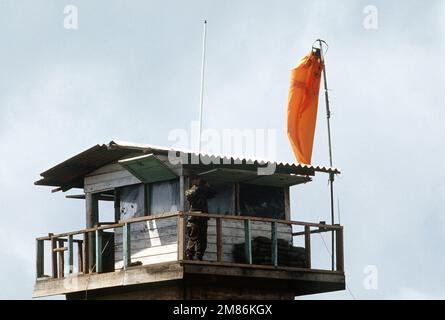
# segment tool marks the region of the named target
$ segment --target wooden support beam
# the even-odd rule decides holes
[[[131,224],[127,223],[123,226],[123,261],[124,269],[127,269],[131,264]]]
[[[85,193],[86,213],[86,229],[93,228],[97,225],[98,221],[98,194],[89,193]],[[88,260],[89,264],[88,268],[92,271],[93,267],[95,264],[95,232],[91,232],[88,234],[89,238],[89,246],[87,246],[88,250]]]
[[[59,278],[63,278],[64,276],[64,251],[67,250],[63,247],[64,245],[64,241],[58,240],[58,249],[61,249],[59,250],[58,251],[58,274]]]
[[[102,271],[102,230],[96,230],[95,235],[96,235],[95,239],[96,237],[96,271],[97,273],[101,273]]]
[[[121,192],[119,188],[116,188],[115,191],[114,207],[114,211],[115,223],[119,223],[117,222],[121,219],[120,204],[120,192]]]
[[[68,237],[68,258],[69,270],[69,274],[73,273],[74,260],[73,245],[73,236],[71,235],[69,236]]]
[[[277,235],[277,227],[276,222],[271,222],[271,257],[272,265],[274,266],[278,266],[278,254]]]
[[[78,267],[78,273],[83,272],[83,243],[79,241],[78,243],[77,241],[78,250],[77,248],[78,259],[77,257]]]
[[[57,253],[54,249],[58,248],[57,247],[57,238],[53,237],[51,239],[51,249],[52,267],[52,276],[53,278],[57,278],[58,276],[58,270],[57,257]]]
[[[217,260],[218,262],[222,262],[223,245],[222,242],[222,222],[221,218],[216,218],[216,244],[217,256]]]
[[[291,219],[290,204],[290,188],[289,186],[285,186],[284,189],[284,200],[285,218],[286,220],[290,220]]]
[[[309,269],[311,269],[311,238],[310,240],[311,235],[310,226],[305,226],[305,244],[306,262],[306,267]]]
[[[252,264],[252,251],[251,232],[251,221],[249,220],[244,220],[245,241],[245,251],[246,263],[251,264]]]
[[[42,240],[36,240],[36,278],[38,278],[43,277],[44,273],[44,241]]]
[[[150,215],[151,199],[151,184],[144,184],[144,214],[145,216],[149,216]]]
[[[343,229],[337,229],[336,232],[336,255],[337,271],[344,271],[344,256],[343,237]]]
[[[239,216],[240,214],[240,204],[239,189],[239,183],[235,183],[235,215]]]
[[[84,233],[83,252],[83,270],[84,274],[86,274],[90,273],[89,254],[89,236],[88,232],[86,232]]]

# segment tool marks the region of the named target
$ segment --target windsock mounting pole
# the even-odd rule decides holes
[[[325,100],[327,120],[328,143],[329,149],[329,159],[330,167],[333,168],[332,151],[331,137],[330,126],[330,119],[331,115],[329,101],[328,90],[325,65],[323,49],[323,43],[327,43],[321,39],[317,39],[320,47],[320,57],[322,65],[322,69],[324,84]],[[334,209],[334,198],[333,193],[334,173],[330,172],[329,174],[330,196],[331,220],[332,226],[335,222]],[[331,237],[331,256],[332,254],[331,260],[332,264],[331,266],[332,270],[335,270],[335,244],[334,246],[335,240],[335,234],[332,230]]]

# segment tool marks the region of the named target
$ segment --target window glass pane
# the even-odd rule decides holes
[[[151,200],[150,203],[150,213],[153,214],[163,213],[170,212],[174,212],[178,211],[179,203],[179,179],[174,179],[176,180],[172,180],[161,182],[151,184],[150,191]]]
[[[216,190],[217,193],[214,198],[208,199],[208,207],[209,213],[218,214],[234,215],[234,211],[233,202],[234,204],[233,195],[233,191],[234,185],[231,183],[220,183],[216,184],[211,184],[211,187]]]
[[[142,184],[127,186],[120,188],[120,219],[127,219],[142,216],[144,216],[144,185]]]
[[[241,215],[248,216],[266,217],[270,218],[281,219],[285,219],[284,206],[284,191],[282,187],[265,186],[248,184],[240,184],[239,198],[240,210]]]

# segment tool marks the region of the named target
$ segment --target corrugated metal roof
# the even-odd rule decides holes
[[[35,182],[36,185],[41,185],[59,187],[64,191],[74,188],[82,188],[84,183],[83,178],[90,173],[103,166],[117,161],[127,156],[150,153],[167,155],[171,151],[181,152],[185,154],[189,157],[198,157],[202,159],[212,160],[216,162],[224,163],[225,167],[236,165],[242,165],[263,166],[268,163],[275,164],[277,168],[286,173],[291,173],[312,175],[316,172],[322,172],[339,174],[341,172],[337,169],[324,166],[319,166],[282,162],[277,162],[265,160],[244,158],[245,157],[212,154],[206,153],[198,153],[191,150],[167,148],[153,145],[132,143],[120,141],[112,141],[107,144],[99,144],[66,160],[41,174],[43,178]]]
[[[129,147],[142,150],[157,151],[162,151],[167,154],[170,151],[182,152],[187,154],[191,154],[195,156],[207,157],[223,161],[240,162],[254,164],[260,164],[273,163],[281,167],[293,168],[297,169],[300,168],[304,169],[304,168],[320,172],[340,174],[340,170],[336,168],[332,168],[327,166],[313,165],[309,165],[296,163],[280,162],[272,160],[254,158],[247,158],[242,156],[234,155],[225,155],[210,153],[200,152],[196,152],[196,151],[178,148],[168,148],[145,144],[137,144],[129,142],[121,141],[110,141],[110,146],[125,147]]]

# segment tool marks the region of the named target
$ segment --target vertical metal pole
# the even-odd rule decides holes
[[[203,107],[203,103],[204,85],[205,67],[206,45],[206,34],[207,20],[204,20],[203,33],[203,42],[202,55],[201,76],[200,100],[200,106],[199,125],[198,150],[200,153],[201,149],[201,139],[202,127]]]
[[[323,52],[323,42],[320,38],[318,40],[320,47],[320,57],[322,65],[322,69],[324,82],[325,100],[327,120],[328,141],[329,151],[329,160],[331,169],[333,165],[332,154],[331,134],[330,129],[330,117],[331,115],[330,110],[326,72],[324,57]],[[330,192],[330,196],[331,218],[331,224],[334,225],[334,205],[333,190],[334,174],[329,172]],[[335,248],[334,244],[335,240],[335,233],[333,230],[331,233],[331,254],[332,258],[331,265],[331,269],[334,270],[335,268],[335,263],[334,259],[335,255],[334,252]]]

